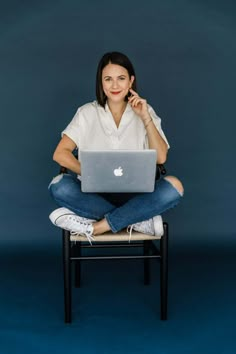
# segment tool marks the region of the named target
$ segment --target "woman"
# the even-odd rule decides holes
[[[104,55],[101,59],[97,68],[96,87],[97,100],[86,104],[79,108],[71,122],[62,133],[62,137],[54,153],[53,158],[58,164],[65,167],[79,176],[81,171],[80,163],[73,153],[74,148],[96,150],[123,149],[141,150],[146,149],[155,149],[157,153],[157,164],[165,163],[169,146],[161,127],[161,121],[147,101],[139,96],[136,90],[136,78],[134,68],[127,56],[118,52],[111,52]],[[154,193],[126,194],[113,194],[81,193],[81,181],[71,174],[63,174],[54,178],[49,186],[50,193],[60,207],[50,214],[50,219],[54,225],[86,236],[90,242],[96,235],[101,234],[110,230],[115,233],[126,227],[131,226],[131,229],[153,235],[162,233],[162,224],[160,214],[173,207],[177,204],[183,195],[183,185],[175,176],[167,176],[156,181]]]

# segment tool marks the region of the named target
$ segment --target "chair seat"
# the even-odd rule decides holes
[[[129,234],[125,229],[117,233],[107,232],[101,235],[94,236],[94,242],[116,242],[129,241]],[[131,239],[130,242],[134,241],[153,240],[160,240],[162,236],[154,236],[142,233],[136,231],[132,231]],[[87,238],[84,236],[79,236],[71,235],[70,238],[71,241],[78,241],[87,242]]]

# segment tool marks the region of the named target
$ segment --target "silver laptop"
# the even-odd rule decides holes
[[[103,151],[81,150],[80,152],[82,192],[105,192],[116,193],[149,192],[153,192],[155,182],[156,166],[157,154],[156,150],[115,150]]]

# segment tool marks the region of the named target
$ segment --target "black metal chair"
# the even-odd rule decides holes
[[[72,319],[72,262],[74,265],[75,287],[80,287],[81,273],[81,262],[91,260],[102,260],[143,259],[144,283],[147,286],[150,282],[150,259],[155,258],[159,259],[160,263],[160,316],[161,320],[167,320],[168,266],[168,225],[165,221],[163,224],[164,232],[163,236],[153,236],[147,235],[133,231],[131,242],[127,242],[129,237],[125,229],[116,234],[109,232],[102,235],[96,236],[96,242],[95,240],[91,246],[87,241],[87,239],[82,236],[71,236],[69,231],[62,229],[63,260],[64,282],[64,301],[65,323],[71,323]],[[138,247],[142,249],[142,253],[127,255],[126,251],[124,255],[120,255],[120,249],[129,247]],[[100,254],[100,251],[106,248],[110,248],[113,250],[119,248],[119,254]],[[167,174],[163,165],[158,165],[157,174],[157,178],[159,178],[160,174]],[[89,255],[89,249],[96,249],[97,254]],[[61,173],[65,173],[66,169],[61,166]],[[159,240],[159,248],[155,245]],[[86,254],[83,254],[84,247],[86,250]]]

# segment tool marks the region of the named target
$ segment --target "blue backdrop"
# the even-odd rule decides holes
[[[103,53],[112,50],[123,51],[133,61],[136,71],[140,95],[146,98],[162,118],[162,125],[171,145],[167,165],[168,173],[178,176],[185,186],[185,198],[179,207],[166,213],[165,219],[170,222],[172,244],[206,242],[210,245],[220,242],[233,242],[235,234],[234,207],[236,167],[234,161],[235,145],[234,132],[236,127],[235,116],[235,81],[236,40],[235,4],[231,1],[188,0],[172,1],[150,0],[146,3],[131,0],[112,3],[106,0],[96,1],[37,1],[11,1],[1,6],[0,43],[0,59],[1,161],[0,187],[1,191],[1,241],[25,240],[49,242],[55,240],[59,230],[49,223],[48,214],[56,207],[47,192],[47,186],[51,178],[57,174],[59,168],[52,160],[53,151],[60,138],[60,132],[70,121],[78,106],[95,99],[95,76],[97,63]]]
[[[236,167],[234,155],[236,145],[234,137],[236,126],[235,114],[236,70],[236,5],[235,0],[122,0],[118,1],[98,0],[7,0],[0,3],[0,112],[1,116],[0,157],[1,164],[0,183],[1,208],[0,217],[0,266],[1,272],[0,311],[1,315],[0,334],[0,352],[4,354],[48,353],[52,349],[57,353],[115,354],[122,353],[148,354],[153,353],[164,354],[232,354],[236,353],[235,328],[236,309],[235,304],[236,293],[235,276],[236,271],[234,209]],[[111,50],[126,52],[135,65],[140,95],[146,98],[162,118],[162,124],[171,146],[166,166],[169,174],[179,176],[185,187],[185,198],[178,207],[167,212],[164,217],[170,223],[170,236],[168,321],[159,321],[159,303],[158,266],[152,262],[150,286],[144,287],[142,283],[141,263],[84,263],[82,269],[82,288],[73,290],[73,324],[67,327],[63,321],[63,297],[60,231],[49,222],[48,215],[56,206],[48,194],[47,187],[52,177],[58,173],[58,167],[51,158],[61,132],[71,119],[79,105],[95,99],[95,77],[97,63],[103,53]]]

